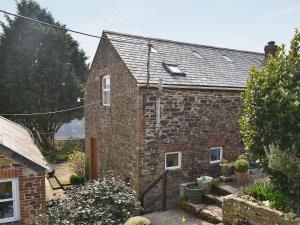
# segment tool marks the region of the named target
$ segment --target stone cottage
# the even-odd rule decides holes
[[[0,117],[0,224],[13,224],[30,225],[35,224],[39,214],[43,211],[45,204],[45,176],[46,172],[51,170],[43,156],[35,144],[30,134],[27,129],[3,117]]]
[[[160,174],[169,169],[168,186],[168,206],[172,207],[179,195],[179,184],[188,181],[205,174],[215,175],[219,173],[219,162],[223,159],[234,160],[243,150],[239,128],[238,119],[241,112],[241,94],[246,86],[246,81],[251,67],[260,67],[265,59],[264,54],[260,53],[201,45],[104,31],[85,84],[85,101],[86,151],[89,159],[88,164],[89,176],[93,179],[103,175],[106,170],[111,169],[126,179],[130,179],[138,192],[143,192]],[[160,186],[158,185],[146,195],[146,207],[156,207],[153,199],[158,198]],[[266,49],[272,49],[274,43],[270,42]]]

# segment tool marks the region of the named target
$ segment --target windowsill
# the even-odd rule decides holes
[[[215,161],[210,161],[211,166],[212,165],[218,164],[222,161],[221,160],[217,160]]]
[[[171,171],[183,169],[180,167],[168,167],[164,169],[167,170],[171,170]]]
[[[0,224],[19,224],[16,222],[19,222],[19,220],[14,218],[8,218],[6,219],[2,219],[0,220]]]

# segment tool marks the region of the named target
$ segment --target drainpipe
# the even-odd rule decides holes
[[[156,119],[155,130],[156,134],[158,134],[160,130],[160,113],[161,105],[160,100],[162,89],[162,85],[163,81],[161,77],[159,80],[159,87],[158,87],[159,89],[156,95]]]

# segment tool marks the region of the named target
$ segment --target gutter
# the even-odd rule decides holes
[[[226,90],[241,91],[245,91],[246,87],[230,87],[206,86],[195,86],[183,85],[179,85],[165,84],[164,83],[163,88],[185,89],[202,90]],[[154,88],[159,88],[159,84],[153,84],[153,83],[148,86]],[[137,86],[140,87],[147,87],[147,85],[143,83],[138,83]]]

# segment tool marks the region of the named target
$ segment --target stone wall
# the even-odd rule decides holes
[[[253,202],[248,201],[243,199],[232,196],[227,196],[224,201],[223,206],[223,221],[225,224],[240,225],[238,224],[261,225],[274,225],[278,224],[283,225],[300,225],[300,218],[291,217],[277,210],[272,209],[264,206],[261,206]]]
[[[23,225],[31,225],[36,224],[37,217],[44,211],[45,203],[45,174],[38,173],[10,159],[9,159],[2,155],[0,155],[0,179],[18,178],[19,189],[20,223]]]
[[[165,152],[182,151],[182,168],[176,171],[171,171],[168,184],[168,206],[171,207],[175,205],[179,199],[179,184],[185,182],[192,180],[199,176],[207,174],[213,176],[219,174],[219,168],[218,164],[210,164],[210,147],[223,147],[223,157],[229,160],[235,160],[238,155],[242,152],[242,145],[238,121],[241,110],[241,100],[240,91],[176,89],[170,89],[164,88],[160,94],[161,107],[160,116],[160,131],[156,132],[155,128],[156,120],[156,96],[159,89],[150,89],[148,100],[143,108],[143,118],[140,122],[143,128],[140,134],[143,138],[140,146],[139,144],[140,160],[140,190],[144,189],[165,170],[164,166],[165,156]],[[147,197],[148,203],[158,195],[160,189],[156,189],[158,191],[149,193]],[[141,90],[140,95],[146,95]]]
[[[90,148],[91,137],[96,138],[100,164],[99,168],[101,177],[104,171],[111,169],[123,178],[130,177],[133,181],[135,187],[138,192],[145,190],[154,180],[164,172],[165,152],[182,151],[182,168],[170,173],[168,181],[168,206],[172,207],[176,204],[179,197],[179,184],[188,181],[205,174],[215,175],[219,173],[219,165],[210,163],[210,147],[223,147],[224,157],[229,160],[235,160],[242,150],[242,144],[239,130],[238,119],[241,112],[241,102],[240,91],[178,88],[164,88],[160,94],[161,105],[160,110],[160,130],[156,131],[156,104],[158,92],[158,88],[149,88],[147,92],[145,87],[138,87],[136,81],[114,48],[108,40],[102,38],[85,84],[85,111],[86,137],[86,150],[89,162],[91,161]],[[104,75],[111,75],[111,107],[102,106],[101,80]],[[154,208],[159,207],[153,203],[153,199],[158,198],[161,187],[159,183],[156,188],[146,195],[146,203]],[[88,172],[91,168],[91,163],[88,163]],[[98,101],[100,104],[88,105]]]
[[[88,173],[91,168],[90,141],[91,137],[96,138],[100,165],[99,166],[100,176],[104,175],[105,171],[112,170],[117,175],[126,180],[130,178],[136,187],[138,182],[137,175],[137,155],[136,134],[137,98],[138,89],[135,80],[109,41],[105,39],[102,39],[95,57],[85,84],[85,104],[90,104],[98,101],[100,103],[85,107],[86,151],[88,158]],[[102,77],[106,75],[110,75],[111,95],[111,101],[110,106],[103,106],[102,101]]]

